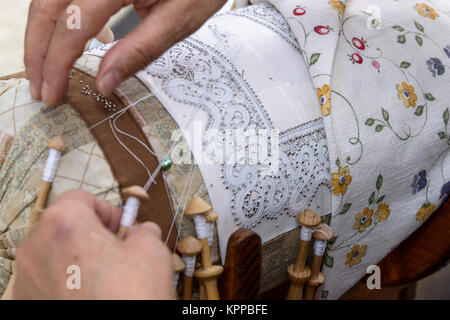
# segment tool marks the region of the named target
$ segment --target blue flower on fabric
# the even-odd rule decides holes
[[[434,77],[436,77],[436,75],[440,76],[444,74],[445,70],[445,68],[440,59],[436,58],[430,58],[427,62],[428,68]]]
[[[448,182],[442,186],[441,191],[440,200],[445,199],[450,195],[450,182]]]
[[[444,51],[448,57],[449,59],[450,57],[450,45],[448,45],[444,48],[443,49]]]
[[[414,194],[421,190],[425,188],[427,184],[426,172],[425,170],[421,170],[419,173],[414,176],[414,180],[412,185],[411,186],[413,190],[412,194]]]

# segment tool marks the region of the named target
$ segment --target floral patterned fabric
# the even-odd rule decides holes
[[[423,1],[405,1],[382,0],[376,2],[365,0],[273,0],[273,4],[282,12],[297,38],[310,72],[324,119],[332,168],[333,199],[331,224],[336,235],[329,244],[324,261],[324,272],[328,280],[318,293],[321,298],[335,299],[341,295],[366,273],[367,267],[378,262],[427,219],[450,193],[450,162],[448,158],[450,143],[448,128],[450,100],[450,35],[450,2],[445,0]]]

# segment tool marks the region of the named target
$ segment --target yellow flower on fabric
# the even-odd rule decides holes
[[[330,5],[342,15],[344,14],[345,6],[345,4],[341,1],[334,0],[330,0],[329,3]]]
[[[330,114],[331,110],[331,98],[330,85],[326,84],[322,86],[322,87],[317,89],[317,93],[321,109],[323,116],[327,116]]]
[[[385,203],[380,203],[382,204],[379,204],[378,208],[375,214],[375,215],[378,219],[381,222],[385,222],[388,218],[390,214],[390,210],[389,205]]]
[[[367,245],[360,247],[360,245],[354,245],[351,251],[347,255],[345,264],[350,266],[351,267],[360,263],[362,258],[366,255]]]
[[[435,20],[439,15],[434,8],[424,3],[420,4],[416,4],[414,7],[417,11],[418,9],[419,14],[425,17],[429,17],[430,19]]]
[[[403,101],[405,107],[407,108],[416,106],[417,96],[414,92],[415,90],[413,86],[409,85],[405,82],[401,82],[403,83],[397,85],[396,88],[398,92],[398,98]]]
[[[418,211],[416,215],[416,220],[420,222],[424,222],[434,211],[436,206],[433,204],[429,203],[425,203]]]
[[[339,167],[339,168],[338,172],[333,172],[332,175],[332,180],[333,194],[335,195],[344,194],[347,190],[348,185],[352,182],[352,177],[349,173],[349,168],[347,165],[345,168]]]
[[[374,211],[372,210],[367,207],[362,211],[364,212],[356,214],[355,219],[356,220],[353,229],[362,232],[372,224],[372,218]]]

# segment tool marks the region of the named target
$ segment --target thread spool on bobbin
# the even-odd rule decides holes
[[[183,300],[192,300],[192,291],[193,277],[195,269],[196,256],[202,251],[203,246],[201,242],[197,239],[193,237],[189,236],[178,241],[177,248],[178,252],[183,255],[182,256],[186,264],[186,267],[183,278],[183,292],[182,296]]]
[[[303,297],[303,286],[308,281],[311,276],[311,269],[306,265],[306,261],[308,253],[309,245],[312,235],[312,229],[318,225],[321,221],[320,217],[312,210],[308,209],[298,214],[297,219],[301,226],[300,235],[300,244],[296,262],[288,267],[287,272],[291,282],[286,300],[301,300]]]
[[[45,208],[49,195],[56,173],[59,163],[62,154],[67,148],[61,136],[57,136],[48,142],[49,153],[44,167],[42,180],[40,186],[36,202],[34,207],[30,209],[30,213],[28,225],[28,231],[30,231],[33,226],[39,219],[42,213]]]
[[[44,167],[43,174],[35,206],[29,210],[30,212],[27,230],[27,234],[40,218],[46,206],[51,188],[54,180],[61,156],[61,155],[67,148],[61,136],[57,136],[48,142],[49,153]],[[2,296],[2,300],[8,300],[12,299],[12,289],[13,289],[16,277],[15,271],[11,276],[9,283]]]
[[[223,267],[221,266],[212,265],[211,256],[211,251],[208,239],[210,235],[211,225],[214,222],[206,222],[206,214],[212,210],[211,206],[198,196],[194,196],[185,209],[185,215],[194,218],[195,227],[197,235],[201,242],[203,247],[202,252],[202,268],[198,270],[194,273],[204,287],[206,292],[206,298],[209,300],[219,300],[219,293],[217,283],[218,278],[223,272]],[[207,216],[209,220],[213,221],[217,220],[218,216],[216,213],[211,213]]]
[[[143,188],[139,186],[133,186],[122,189],[122,194],[129,196],[124,207],[123,206],[123,211],[120,223],[119,231],[118,231],[117,235],[119,239],[123,239],[125,235],[127,229],[131,227],[134,223],[136,219],[139,209],[141,201],[145,201],[149,200],[149,196]]]
[[[314,254],[311,268],[312,272],[311,277],[306,285],[305,292],[305,300],[313,300],[317,291],[318,287],[324,284],[326,280],[325,276],[320,272],[322,261],[323,256],[326,248],[327,241],[331,239],[334,235],[333,230],[327,224],[322,223],[313,231],[312,235],[315,240],[314,245]]]

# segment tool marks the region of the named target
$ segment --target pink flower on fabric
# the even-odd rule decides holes
[[[327,26],[325,26],[319,25],[315,27],[314,30],[317,34],[321,35],[325,35],[329,33],[330,32],[330,28]]]
[[[301,16],[305,14],[306,12],[306,10],[305,9],[301,7],[298,7],[293,10],[293,14],[297,16]]]
[[[365,50],[366,46],[364,42],[361,39],[354,37],[352,40],[353,45],[358,49],[361,50]]]
[[[379,70],[377,69],[380,69],[381,66],[379,62],[375,60],[372,61],[372,65],[375,69]]]
[[[351,56],[351,60],[355,63],[360,64],[362,64],[363,60],[363,59],[359,54],[355,53],[354,52]]]

